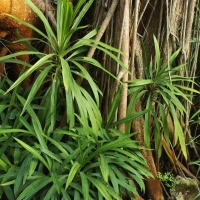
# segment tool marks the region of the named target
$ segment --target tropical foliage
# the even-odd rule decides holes
[[[38,34],[40,38],[23,38],[18,31],[19,40],[13,43],[21,42],[27,47],[28,51],[14,53],[0,58],[0,62],[5,62],[8,69],[14,63],[22,64],[28,70],[21,72],[20,76],[15,79],[6,74],[0,81],[0,198],[12,200],[27,199],[122,199],[130,198],[134,199],[138,196],[149,197],[156,200],[170,196],[168,188],[173,186],[172,182],[175,175],[190,176],[199,183],[199,85],[195,83],[198,72],[197,62],[199,43],[199,1],[184,2],[180,3],[171,1],[132,1],[56,0],[56,30],[54,30],[44,14],[35,6],[31,0],[25,0],[39,17],[44,25],[44,32],[14,16],[8,16],[30,27]],[[35,76],[33,84],[26,90],[20,86],[30,76]],[[32,63],[25,63],[15,58],[22,55],[31,55]],[[40,49],[30,45],[29,40],[40,45]],[[165,185],[167,190],[162,190]]]
[[[169,144],[170,141],[169,119],[172,118],[173,123],[174,135],[173,140],[175,146],[179,140],[182,152],[187,159],[186,143],[184,134],[181,126],[180,119],[184,117],[187,113],[179,97],[183,98],[185,100],[189,103],[192,103],[188,97],[190,96],[190,93],[200,93],[194,89],[189,87],[185,87],[186,83],[194,83],[190,77],[184,77],[178,74],[179,70],[184,70],[184,64],[177,66],[173,66],[173,62],[177,57],[181,50],[174,52],[166,63],[162,63],[162,60],[160,56],[160,52],[157,40],[154,35],[155,57],[155,63],[151,61],[148,67],[147,60],[145,51],[143,48],[143,63],[144,69],[145,79],[140,79],[129,81],[130,94],[133,93],[132,102],[136,99],[142,98],[143,103],[143,107],[147,109],[151,109],[151,111],[146,113],[145,116],[144,139],[146,147],[150,148],[150,141],[152,136],[151,131],[154,135],[154,148],[156,152],[158,158],[160,158],[162,151],[162,137],[164,137]]]
[[[1,90],[2,103],[1,118],[2,123],[0,132],[1,138],[1,146],[0,173],[1,187],[0,194],[1,198],[14,199],[61,199],[104,199],[121,199],[122,194],[128,194],[133,197],[133,194],[137,194],[136,188],[132,180],[134,180],[140,187],[143,192],[145,187],[143,181],[143,177],[150,176],[150,174],[143,166],[147,165],[139,151],[140,147],[131,138],[134,134],[125,135],[119,131],[112,128],[112,124],[106,130],[102,127],[98,130],[98,134],[95,133],[92,128],[81,122],[71,129],[67,126],[56,128],[49,132],[50,126],[46,126],[48,119],[44,120],[41,111],[45,111],[50,104],[45,95],[41,100],[41,104],[36,105],[37,99],[30,105],[26,107],[27,109],[22,116],[21,113],[26,101],[15,88],[13,95],[9,93],[5,95],[3,90]],[[59,108],[55,114],[59,119]],[[59,101],[54,103],[59,107]],[[12,100],[12,105],[9,104]]]
[[[27,40],[36,40],[36,38],[23,38],[19,35],[20,39],[16,42],[23,42],[30,51],[20,52],[0,58],[0,62],[10,63],[17,55],[32,54],[36,56],[37,60],[33,65],[29,64],[29,69],[21,74],[19,78],[13,82],[7,77],[1,80],[0,100],[0,147],[0,197],[12,200],[31,199],[122,199],[123,194],[132,197],[137,194],[136,185],[144,192],[145,187],[143,178],[152,176],[147,169],[147,164],[140,152],[141,147],[132,138],[135,133],[126,135],[114,128],[119,124],[130,121],[143,115],[146,111],[130,115],[120,121],[113,123],[116,109],[119,103],[120,89],[114,99],[107,123],[103,125],[99,105],[99,96],[101,92],[83,64],[84,63],[94,66],[113,76],[107,71],[102,66],[97,60],[84,56],[89,46],[94,46],[113,58],[125,68],[122,63],[112,52],[122,53],[120,51],[100,42],[96,43],[91,39],[98,32],[97,28],[80,39],[73,40],[74,33],[86,27],[78,27],[81,20],[93,1],[79,1],[74,8],[70,2],[63,0],[59,0],[57,6],[57,34],[55,34],[46,18],[30,0],[25,0],[43,21],[46,30],[46,34],[29,24],[25,23],[43,37],[39,41],[45,44],[51,51],[46,53],[41,52],[28,44]],[[37,74],[34,84],[25,91],[19,85],[33,73]],[[85,88],[76,82],[76,76],[80,76],[88,82]],[[17,20],[14,16],[10,16]]]

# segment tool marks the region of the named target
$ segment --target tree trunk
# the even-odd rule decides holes
[[[154,49],[153,35],[155,35],[159,43],[161,50],[161,56],[162,60],[167,62],[172,53],[179,48],[182,48],[182,53],[176,61],[177,66],[186,62],[186,70],[179,72],[184,76],[194,76],[194,73],[196,66],[191,64],[191,60],[189,60],[191,49],[190,39],[192,36],[192,26],[194,19],[196,0],[170,0],[161,1],[157,0],[137,0],[133,1],[125,0],[118,3],[117,9],[112,18],[103,36],[103,41],[125,52],[125,56],[121,59],[133,75],[128,77],[124,70],[120,68],[118,64],[110,59],[109,57],[98,53],[96,55],[99,60],[107,70],[118,77],[118,79],[125,82],[132,79],[144,78],[141,46],[144,44],[148,61],[155,56]],[[100,71],[94,73],[94,77],[99,81],[99,86],[104,95],[103,95],[101,107],[104,121],[107,120],[108,111],[112,102],[113,97],[118,87],[118,83]],[[146,186],[148,193],[151,197],[154,200],[164,199],[160,182],[157,177],[157,171],[152,151],[143,151],[141,152],[147,161],[149,169],[152,173],[155,179],[146,180]],[[92,8],[93,12],[90,12],[90,17],[86,17],[93,20],[89,23],[94,27],[100,26],[109,12],[108,11],[114,1],[110,0],[104,1],[100,0],[96,0]],[[137,139],[140,145],[144,147],[144,119],[141,117],[133,122],[132,129],[137,132],[135,139]],[[125,86],[123,90],[122,100],[118,112],[116,120],[120,119],[126,116],[126,107],[128,102],[127,95],[127,87]],[[142,110],[141,103],[139,100],[134,112],[138,112]],[[189,130],[188,119],[186,116],[183,128]],[[172,135],[172,144],[173,142],[173,132],[174,128],[171,122],[169,124],[169,128]],[[185,130],[185,137],[191,137],[190,132]],[[124,127],[122,125],[118,128],[124,132]],[[198,47],[194,47],[193,51],[198,51]],[[190,111],[190,107],[185,106],[188,112]],[[194,58],[193,62],[197,62]],[[168,66],[170,70],[172,66]],[[117,53],[116,56],[120,57]],[[129,8],[129,11],[125,10]],[[101,77],[100,81],[98,77]]]

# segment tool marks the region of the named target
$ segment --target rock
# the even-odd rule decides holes
[[[175,179],[174,187],[170,190],[171,195],[171,199],[174,200],[200,200],[200,197],[195,198],[199,193],[200,192],[196,180],[189,178],[185,178],[178,176]]]

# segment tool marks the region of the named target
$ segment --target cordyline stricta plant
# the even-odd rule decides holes
[[[57,32],[55,33],[44,15],[31,0],[25,1],[42,21],[45,31],[40,30],[32,24],[27,23],[15,16],[9,16],[14,20],[31,28],[40,36],[39,41],[45,44],[51,50],[47,53],[38,50],[31,45],[30,40],[35,40],[39,38],[24,38],[22,34],[18,33],[19,38],[16,42],[20,42],[26,47],[28,51],[21,51],[0,58],[0,62],[13,63],[14,59],[28,68],[13,82],[6,75],[0,82],[0,154],[0,198],[9,200],[36,199],[46,200],[51,199],[121,199],[129,195],[133,200],[138,194],[138,190],[145,191],[144,178],[152,176],[145,167],[147,164],[140,151],[143,147],[138,146],[137,141],[131,139],[136,133],[124,134],[115,127],[119,125],[131,121],[145,114],[145,111],[130,115],[120,120],[113,122],[121,90],[113,100],[113,105],[109,112],[108,122],[104,124],[99,107],[99,95],[101,91],[83,64],[86,63],[94,68],[98,68],[115,78],[112,74],[105,70],[101,64],[93,58],[84,55],[89,47],[94,47],[107,54],[127,70],[123,64],[113,53],[123,54],[120,51],[110,46],[92,39],[98,32],[97,28],[78,39],[73,39],[75,33],[87,27],[78,25],[93,1],[79,0],[75,6],[67,0],[57,0]],[[20,87],[21,83],[37,71],[37,75],[34,82],[25,90]],[[28,63],[15,59],[18,55],[36,55],[36,62]],[[78,75],[87,83],[85,87],[76,82]]]
[[[189,87],[183,86],[183,82],[186,83],[194,83],[190,77],[184,77],[176,73],[184,68],[185,64],[181,64],[170,69],[168,65],[173,65],[173,62],[177,57],[181,50],[178,50],[171,55],[168,62],[162,64],[162,60],[160,57],[160,52],[159,48],[158,43],[154,36],[154,42],[156,55],[154,64],[152,60],[148,66],[147,63],[145,51],[143,51],[143,63],[144,69],[145,79],[140,79],[129,81],[130,94],[133,93],[132,102],[136,99],[142,98],[143,103],[145,108],[151,110],[145,114],[144,135],[144,142],[146,147],[150,148],[151,133],[154,133],[154,146],[156,153],[157,157],[160,158],[162,151],[162,137],[164,137],[168,144],[170,140],[170,134],[174,135],[172,143],[176,145],[178,141],[179,141],[182,152],[186,159],[187,159],[186,143],[184,134],[181,126],[180,119],[186,115],[187,113],[179,98],[180,97],[185,99],[188,103],[192,103],[189,98],[191,92],[194,93],[200,93],[194,89]],[[169,118],[172,118],[173,124],[169,126]],[[151,123],[153,120],[153,128],[152,130]],[[170,133],[171,129],[174,129],[172,134]],[[173,125],[173,128],[169,127]]]

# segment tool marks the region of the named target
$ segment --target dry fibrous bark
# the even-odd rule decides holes
[[[177,61],[177,65],[185,63],[189,61],[190,45],[190,39],[192,35],[192,24],[194,16],[196,1],[167,1],[160,1],[154,0],[150,1],[147,7],[145,1],[141,2],[140,9],[141,7],[141,13],[143,13],[143,17],[139,17],[142,19],[138,25],[138,32],[141,38],[141,41],[144,42],[145,47],[149,61],[151,56],[153,56],[152,52],[154,52],[153,39],[152,35],[154,34],[158,39],[161,50],[161,57],[163,62],[167,62],[174,51],[181,47],[182,51],[182,55],[180,55],[180,60]],[[153,196],[153,194],[158,193],[158,187],[151,188],[152,183],[147,180],[147,190],[148,190],[153,199],[161,199],[160,195]],[[152,157],[146,157],[144,152],[145,159],[146,158],[149,165],[150,169],[155,177],[158,176],[153,172],[156,172],[153,163]],[[172,122],[168,124],[173,144],[174,127]],[[187,70],[181,73],[184,76],[188,76]],[[140,64],[134,66],[136,71]],[[168,65],[168,69],[171,69],[172,66]],[[133,128],[137,131],[137,126]],[[142,10],[144,8],[146,8],[146,11]],[[139,78],[137,74],[135,78]],[[189,70],[188,66],[185,67]],[[156,179],[154,183],[156,185]],[[142,134],[142,131],[139,133]]]
[[[18,40],[19,38],[17,34],[17,29],[22,36],[22,37],[27,38],[35,37],[37,36],[35,32],[30,28],[14,19],[10,17],[5,15],[5,14],[9,14],[14,16],[22,20],[31,24],[40,29],[43,29],[43,25],[39,18],[36,14],[27,4],[24,0],[1,0],[0,9],[0,39],[3,39],[5,41],[3,46],[0,52],[0,57],[1,57],[5,56],[8,52],[11,53],[15,53],[21,51],[26,51],[27,49],[24,44],[20,42],[18,43],[11,43],[14,41]],[[44,14],[46,7],[45,9],[45,5],[44,1],[38,0],[33,0],[33,2]],[[13,71],[16,76],[20,76],[19,75],[24,66],[19,64],[15,64],[14,67]],[[24,88],[25,88],[29,87],[32,82],[31,76],[30,78],[29,76],[22,84]],[[18,56],[18,58],[26,63],[29,63],[29,55],[20,55],[22,56]],[[5,73],[5,68],[3,63],[1,63],[0,66],[0,74],[2,77]],[[50,3],[49,5],[48,3],[47,13],[51,13]],[[31,44],[31,41],[28,42]],[[26,71],[27,67],[25,67]]]
[[[136,0],[129,2],[130,15],[129,20],[129,41],[125,41],[129,46],[129,60],[128,65],[126,62],[127,67],[131,72],[131,76],[129,76],[129,80],[133,78],[138,79],[143,78],[143,72],[142,59],[141,46],[143,42],[147,55],[148,62],[155,56],[154,49],[153,35],[155,35],[159,43],[161,54],[162,62],[168,62],[169,58],[173,52],[180,48],[182,49],[182,52],[175,64],[178,65],[189,62],[189,57],[191,50],[191,44],[190,39],[192,36],[192,25],[194,18],[196,0],[189,1],[189,0],[184,1],[184,0],[179,1],[175,0],[170,1],[168,0],[163,1],[155,0]],[[114,34],[106,35],[106,41],[117,48],[122,50],[123,45],[123,21],[124,17],[122,5],[125,1],[121,1],[113,18],[114,19],[113,23],[110,23],[108,30],[113,30]],[[146,182],[147,189],[152,199],[164,199],[160,182],[157,177],[157,170],[155,164],[155,160],[151,151],[143,151],[142,153],[147,160],[150,170],[156,179],[148,179]],[[100,88],[103,88],[103,92],[105,96],[102,101],[104,105],[108,108],[118,87],[118,82],[103,78],[105,79],[100,80]],[[141,146],[144,146],[144,118],[140,118],[134,121],[132,126],[133,130],[137,132],[136,138]],[[105,62],[109,59],[106,57],[104,60],[104,67],[112,73],[116,75],[118,79],[122,81],[125,73],[123,69],[120,69],[117,63],[113,62]],[[102,22],[105,17],[100,13],[105,13],[105,9],[102,5],[100,0],[95,2],[98,7],[98,11],[95,11],[96,20],[93,24],[94,27]],[[187,63],[186,70],[181,72],[183,76],[194,75],[194,63],[192,69]],[[169,128],[170,135],[173,143],[174,127],[170,116],[168,116]],[[142,111],[142,102],[138,102],[136,111]],[[102,108],[105,118],[108,111],[103,105]],[[188,128],[188,123],[181,123],[184,124],[183,129]],[[119,114],[116,120],[121,118]],[[107,0],[109,6],[111,1]],[[171,69],[170,64],[167,69]],[[117,110],[120,112],[121,107]]]

